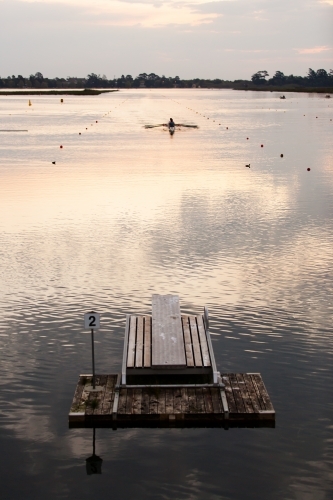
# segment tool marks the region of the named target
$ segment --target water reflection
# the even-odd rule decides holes
[[[95,454],[95,436],[96,430],[94,426],[93,431],[93,452],[91,456],[89,456],[86,460],[86,469],[87,475],[100,474],[102,473],[102,467],[103,459]]]
[[[262,499],[328,498],[332,489],[332,404],[329,390],[332,377],[332,302],[333,234],[332,109],[319,96],[291,95],[282,101],[273,93],[262,93],[174,89],[170,91],[134,91],[86,99],[66,98],[66,107],[46,96],[36,97],[29,111],[26,98],[0,98],[3,128],[29,129],[27,134],[1,136],[0,250],[1,254],[0,344],[2,375],[0,382],[0,442],[14,468],[1,474],[4,498],[22,498],[28,486],[30,498],[56,498],[104,496],[110,488],[110,473],[114,498]],[[231,372],[261,372],[277,413],[277,429],[268,435],[264,429],[236,430],[220,433],[215,430],[99,430],[96,444],[104,459],[102,475],[93,483],[83,472],[82,462],[91,452],[90,430],[67,430],[67,415],[78,375],[91,372],[90,344],[82,328],[83,312],[94,309],[103,313],[103,327],[96,335],[96,372],[112,373],[120,369],[126,313],[148,313],[153,292],[180,294],[183,312],[198,313],[206,303],[210,311],[215,355],[219,368]],[[144,129],[143,124],[163,122],[170,115],[180,122],[197,124],[200,129],[176,131],[171,141],[168,132]]]

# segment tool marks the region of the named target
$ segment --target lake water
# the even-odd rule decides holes
[[[333,302],[333,102],[322,95],[289,94],[281,101],[278,93],[202,90],[150,90],[139,89],[88,97],[52,96],[32,96],[30,108],[27,96],[0,96],[0,129],[26,129],[29,132],[0,132],[0,272],[0,346],[1,354],[0,403],[1,495],[2,499],[95,499],[330,500],[333,494],[333,345],[332,324]],[[183,312],[200,313],[206,304],[210,311],[216,364],[222,372],[261,372],[276,411],[276,429],[164,429],[96,430],[96,453],[103,458],[102,475],[86,476],[85,459],[92,454],[92,429],[68,429],[67,416],[79,373],[91,372],[90,336],[83,329],[83,313],[93,309],[101,313],[102,328],[96,336],[96,367],[99,374],[120,371],[126,313],[150,313],[152,293],[178,293]],[[199,128],[177,130],[172,137],[163,127],[146,130],[143,125],[164,123],[172,116],[177,123],[197,124]]]

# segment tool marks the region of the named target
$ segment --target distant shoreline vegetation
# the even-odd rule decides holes
[[[178,76],[172,77],[160,76],[153,73],[149,74],[143,73],[134,78],[130,75],[123,75],[119,78],[109,79],[104,75],[102,76],[92,73],[85,78],[72,77],[62,78],[46,78],[39,72],[26,78],[21,75],[13,75],[6,78],[0,77],[0,92],[5,89],[20,89],[27,92],[31,89],[38,90],[57,89],[61,90],[70,89],[86,89],[79,91],[81,95],[85,93],[91,95],[99,91],[94,89],[167,88],[207,88],[245,90],[296,92],[314,92],[329,93],[333,92],[333,70],[320,69],[316,71],[310,68],[306,76],[284,75],[282,71],[277,71],[270,79],[267,71],[259,71],[251,76],[251,80],[237,80],[233,81],[218,79],[213,80],[196,78],[187,80]]]
[[[48,90],[43,89],[37,90],[30,89],[19,90],[21,89],[15,90],[10,90],[13,88],[7,88],[7,90],[0,90],[0,95],[76,95],[80,96],[85,95],[99,95],[103,93],[114,92],[118,91],[118,89],[104,89],[98,90],[94,89],[72,90],[73,89],[64,90],[58,89],[60,90]]]

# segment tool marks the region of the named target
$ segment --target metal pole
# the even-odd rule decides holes
[[[91,329],[91,333],[92,347],[92,362],[93,380],[93,389],[95,389],[95,368],[94,351],[94,331],[95,330]]]
[[[93,454],[95,457],[95,426],[93,429]]]

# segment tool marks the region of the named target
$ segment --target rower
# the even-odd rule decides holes
[[[169,129],[171,128],[175,128],[175,124],[172,118],[170,118],[170,120],[168,124]]]

